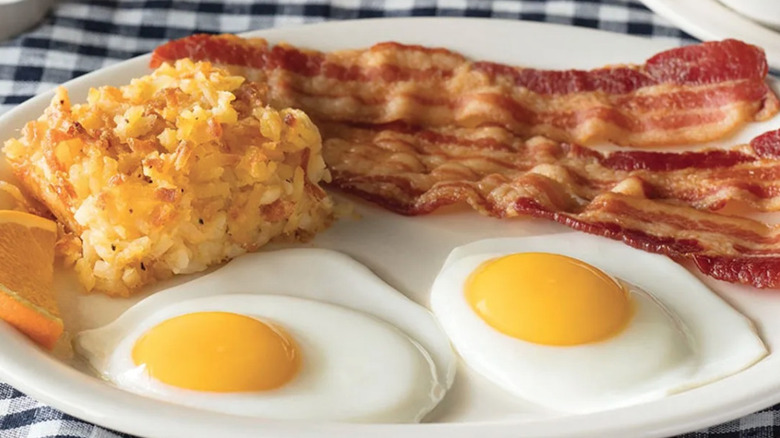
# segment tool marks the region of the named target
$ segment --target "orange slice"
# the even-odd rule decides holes
[[[0,317],[39,344],[49,349],[53,348],[63,331],[63,326],[53,291],[54,249],[57,236],[57,226],[54,222],[29,213],[7,210],[0,210]]]

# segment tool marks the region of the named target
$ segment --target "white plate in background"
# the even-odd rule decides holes
[[[0,324],[0,377],[25,392],[69,414],[113,429],[145,436],[229,437],[248,436],[291,437],[433,437],[464,438],[480,435],[488,437],[598,436],[603,437],[652,437],[667,436],[730,420],[780,401],[780,355],[774,353],[748,370],[706,386],[656,401],[612,411],[578,416],[553,416],[503,393],[500,389],[461,366],[452,391],[430,418],[432,423],[416,425],[370,425],[269,421],[200,411],[123,392],[85,372],[77,364],[58,361],[4,324]],[[250,35],[325,50],[364,47],[387,40],[451,48],[473,58],[545,68],[589,68],[618,63],[640,63],[657,52],[670,48],[670,43],[574,27],[507,20],[451,18],[413,18],[346,21],[254,32]],[[421,217],[402,217],[363,203],[357,203],[362,220],[342,220],[313,240],[313,245],[343,251],[374,270],[379,276],[417,302],[428,306],[428,287],[452,248],[481,238],[556,233],[569,230],[554,223],[531,219],[501,220],[483,217],[467,209],[452,209]],[[80,294],[71,276],[58,271],[57,281],[60,303],[67,329],[74,331],[104,325],[141,298],[120,299]],[[771,351],[780,347],[780,292],[761,291],[706,280],[707,284],[754,321]],[[90,86],[119,85],[147,73],[148,54],[86,75],[66,84],[74,102],[83,101]],[[0,117],[0,141],[16,134],[24,123],[39,116],[54,93],[50,92],[36,97]],[[780,126],[780,116],[767,122],[752,125],[723,144],[745,142],[757,133]],[[638,252],[636,266],[647,267],[659,256]],[[9,175],[0,165],[0,178]]]
[[[0,0],[0,43],[4,40],[12,37],[28,29],[40,21],[49,10],[54,0]]]
[[[780,3],[775,0],[720,0],[723,4],[737,12],[751,19],[775,30],[780,30]]]

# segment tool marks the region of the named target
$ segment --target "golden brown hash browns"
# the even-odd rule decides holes
[[[208,64],[181,60],[174,65],[164,64],[152,73],[119,88],[107,86],[90,90],[86,104],[71,105],[67,91],[61,87],[42,117],[25,125],[20,138],[6,141],[4,151],[13,170],[25,188],[48,207],[74,238],[60,243],[68,261],[73,262],[85,288],[125,297],[140,286],[174,274],[195,272],[257,248],[272,240],[305,240],[331,223],[332,202],[318,184],[330,179],[321,154],[321,139],[317,129],[305,113],[294,109],[275,110],[264,104],[265,87]]]

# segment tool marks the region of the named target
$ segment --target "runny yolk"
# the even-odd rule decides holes
[[[600,270],[579,260],[562,255],[543,253],[519,253],[498,258],[484,263],[471,274],[466,283],[465,291],[467,300],[475,312],[488,324],[504,334],[533,343],[558,346],[570,346],[600,341],[620,333],[631,318],[632,306],[627,291],[614,279]]]
[[[153,378],[170,385],[190,390],[221,392],[244,392],[269,390],[282,386],[295,376],[300,366],[300,356],[292,339],[280,329],[247,316],[225,312],[197,312],[183,315],[169,319],[152,328],[137,340],[132,352],[132,358],[137,366],[145,365],[147,371]]]

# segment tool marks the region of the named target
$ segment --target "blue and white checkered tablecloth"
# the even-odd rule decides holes
[[[419,0],[243,0],[239,1],[193,0],[122,0],[118,1],[59,1],[42,23],[19,36],[0,44],[0,114],[31,97],[75,77],[151,50],[164,41],[198,32],[240,32],[277,26],[333,20],[393,16],[476,16],[552,22],[665,39],[681,44],[695,40],[649,10],[637,0]],[[0,381],[0,438],[46,437],[69,438],[113,438],[127,436],[92,425],[37,402]],[[689,438],[780,437],[780,405],[730,422],[683,436]]]

